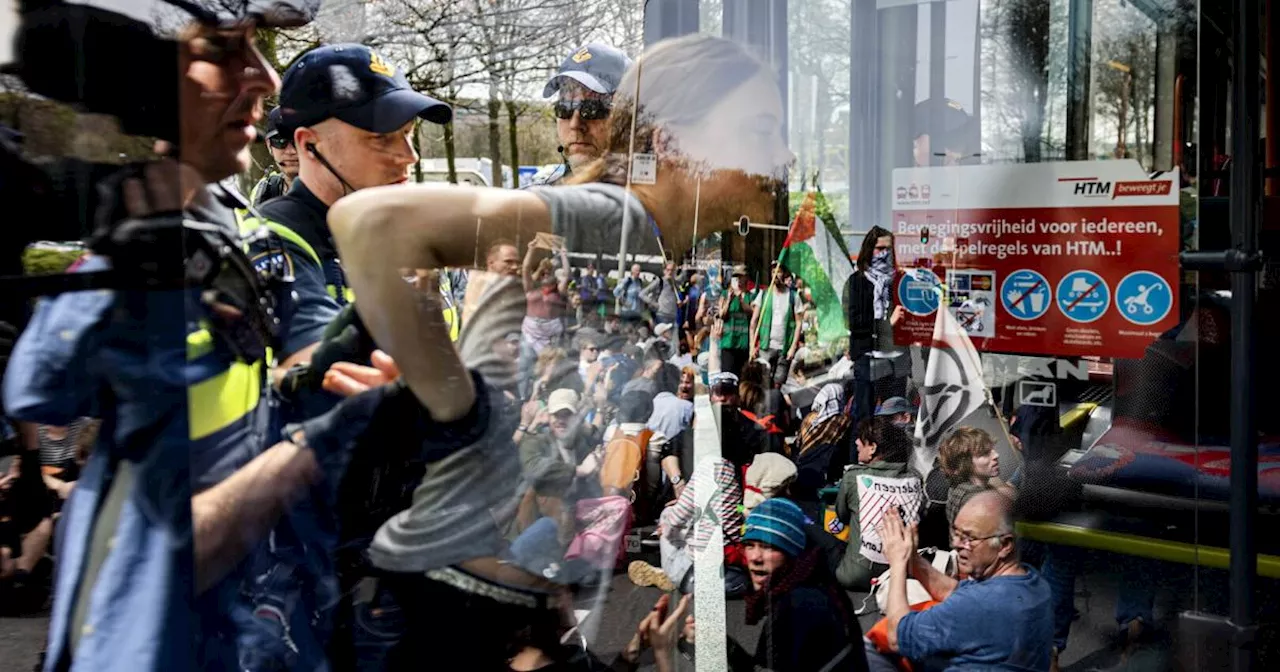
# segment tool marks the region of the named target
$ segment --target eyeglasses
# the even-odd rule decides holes
[[[999,533],[982,537],[974,537],[953,528],[950,533],[953,548],[970,549],[974,543],[1005,536],[1008,533]]]
[[[584,100],[571,101],[561,100],[556,102],[553,109],[556,117],[561,120],[570,120],[576,110],[584,121],[602,120],[608,117],[612,106],[609,101],[594,98],[582,99]]]
[[[276,134],[267,138],[267,142],[273,149],[282,150],[293,144],[292,138],[283,134]]]

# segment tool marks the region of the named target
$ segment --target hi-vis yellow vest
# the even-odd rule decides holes
[[[248,216],[244,211],[236,210],[236,216],[241,234],[246,236],[259,226],[265,226],[272,232],[302,249],[317,265],[323,268],[323,262],[310,244],[298,234],[280,223]],[[451,340],[456,341],[460,334],[461,319],[460,310],[453,300],[450,282],[446,274],[440,273],[440,289],[444,303],[443,316],[448,327]],[[350,287],[343,287],[343,297],[347,303],[355,303],[355,295]],[[326,288],[330,296],[337,299],[337,287],[329,283]]]

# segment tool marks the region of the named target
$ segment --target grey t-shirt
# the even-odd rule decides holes
[[[510,387],[514,377],[514,363],[502,356],[494,346],[508,334],[517,333],[524,310],[524,295],[517,278],[502,278],[492,283],[468,318],[458,342],[460,356],[468,368],[481,375],[489,389],[477,387],[477,395],[487,395],[488,416],[473,414],[468,421],[478,424],[470,428],[455,427],[445,436],[421,439],[424,448],[445,456],[431,461],[412,499],[411,507],[389,518],[377,531],[367,554],[374,566],[394,572],[420,572],[437,569],[476,558],[501,556],[507,547],[501,532],[510,523],[523,482],[518,454],[511,440],[519,414],[507,406],[499,389]]]
[[[616,254],[619,250],[624,224],[629,222],[627,253],[632,254],[657,255],[661,253],[652,225],[642,203],[622,186],[603,183],[553,187],[537,187],[530,189],[546,202],[551,212],[553,234],[564,237],[568,251],[582,253],[603,253]]]

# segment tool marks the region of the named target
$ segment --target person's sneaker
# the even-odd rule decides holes
[[[637,560],[630,564],[628,570],[628,577],[635,585],[643,587],[653,586],[665,592],[674,592],[674,584],[661,569],[643,561]]]

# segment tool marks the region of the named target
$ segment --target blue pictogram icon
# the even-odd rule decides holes
[[[1007,276],[1001,288],[1001,301],[1004,308],[1012,317],[1021,320],[1032,320],[1040,318],[1048,311],[1051,301],[1051,290],[1048,281],[1042,274],[1030,269],[1021,269]]]
[[[1163,277],[1146,270],[1132,272],[1119,282],[1116,289],[1116,307],[1124,318],[1132,323],[1145,326],[1158,323],[1167,316],[1173,305],[1173,296],[1169,284]]]
[[[933,314],[938,308],[939,304],[938,289],[941,283],[937,275],[927,269],[915,268],[906,271],[898,283],[898,300],[905,310],[917,316],[925,316]]]
[[[1087,270],[1076,270],[1064,276],[1057,286],[1056,299],[1059,309],[1071,320],[1081,323],[1088,323],[1099,319],[1106,311],[1110,303],[1110,290],[1104,279],[1095,272]]]

